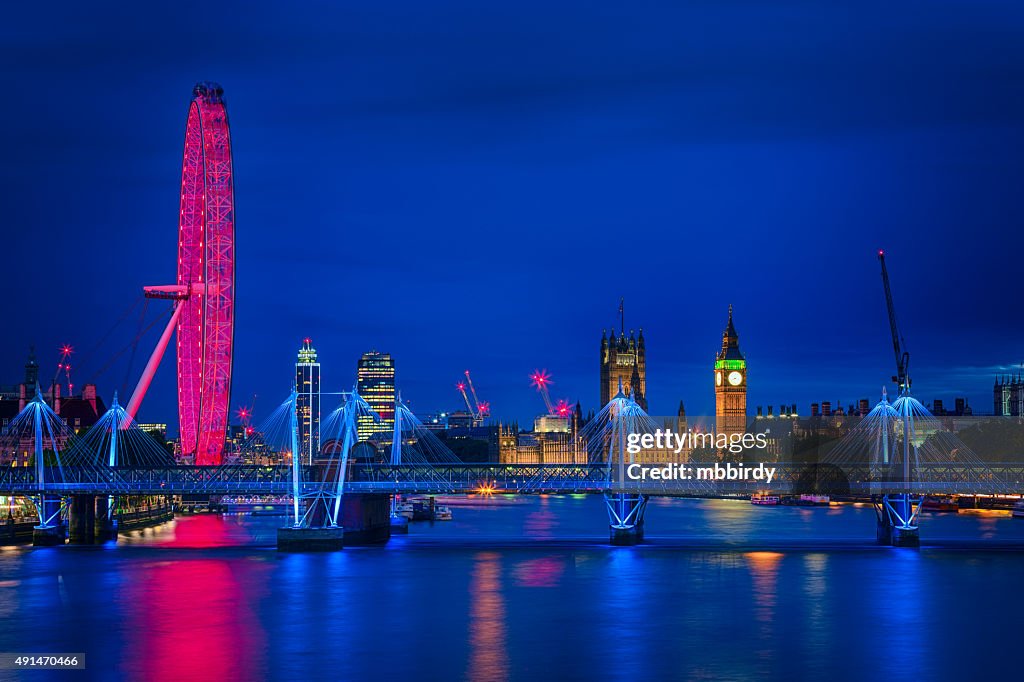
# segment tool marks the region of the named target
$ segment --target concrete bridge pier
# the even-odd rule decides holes
[[[312,552],[341,550],[344,545],[344,528],[339,527],[282,527],[277,530],[277,545],[278,551],[287,552]]]
[[[118,523],[113,513],[113,497],[100,495],[95,498],[95,541],[102,543],[112,541],[116,541],[118,536]]]
[[[890,545],[896,547],[920,547],[919,528],[917,524],[917,511],[920,501],[906,494],[897,495],[886,495],[873,500],[876,513],[876,539],[879,544]]]
[[[66,531],[60,514],[62,501],[59,496],[43,495],[40,500],[41,510],[41,518],[46,520],[33,528],[33,546],[49,546],[64,545],[66,537]]]
[[[605,495],[605,501],[609,519],[609,542],[614,546],[630,546],[638,544],[643,541],[644,535],[645,513],[648,496],[637,494],[615,493]]]
[[[37,526],[33,528],[33,546],[42,547],[63,545],[65,542],[65,527],[61,524],[54,526]]]
[[[344,495],[342,506],[342,517],[345,530],[345,544],[350,545],[386,544],[391,537],[391,513],[390,494],[349,493]]]
[[[348,545],[354,546],[387,543],[391,534],[390,511],[390,495],[384,494],[347,493],[342,496],[341,524],[337,526],[323,526],[326,516],[316,508],[311,511],[309,527],[284,527],[278,529],[277,542],[279,551],[296,552],[325,551],[337,551]]]
[[[344,526],[328,526],[327,506],[331,504],[331,498],[318,498],[307,498],[304,504],[300,503],[299,518],[294,521],[297,525],[301,518],[303,525],[286,526],[277,530],[277,547],[280,552],[317,552],[342,550],[344,543]]]
[[[72,495],[69,513],[69,542],[76,544],[91,544],[95,543],[96,509],[96,498],[92,495]]]

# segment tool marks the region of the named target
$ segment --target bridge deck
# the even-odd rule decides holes
[[[872,480],[869,470],[844,470],[842,479],[824,480],[805,466],[771,463],[777,470],[772,484],[721,481],[613,482],[606,465],[501,465],[497,464],[409,465],[356,464],[349,466],[343,490],[350,492],[414,494],[469,493],[485,489],[503,493],[569,493],[640,492],[653,495],[707,497],[756,493],[789,494],[811,491],[817,481],[819,490],[864,495],[911,491],[935,494],[1007,494],[1024,492],[1024,464],[993,464],[982,477],[967,479],[962,470],[948,466],[923,467],[916,482]],[[32,467],[0,468],[0,494],[14,495],[125,494],[290,494],[292,490],[291,466],[220,465],[143,468],[90,467],[46,467],[41,486]],[[332,472],[321,467],[303,467],[303,492],[312,492],[332,478]]]

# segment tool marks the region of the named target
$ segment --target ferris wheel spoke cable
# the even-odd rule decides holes
[[[134,349],[142,338],[159,323],[172,314],[172,310],[168,309],[163,311],[147,325],[139,331],[133,339],[110,357],[102,366],[91,375],[86,383],[95,383],[97,379],[107,372],[129,349]]]
[[[132,302],[121,314],[100,338],[88,350],[83,353],[79,354],[77,364],[85,367],[107,343],[115,332],[128,318],[138,306],[140,302],[144,300],[144,296],[137,296]],[[91,383],[90,380],[85,383]]]

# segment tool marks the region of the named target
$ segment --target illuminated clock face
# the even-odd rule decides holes
[[[737,371],[733,371],[729,373],[728,378],[729,383],[733,386],[737,386],[741,384],[743,380],[743,377],[741,373]]]
[[[715,373],[716,375],[716,385],[721,386],[723,382],[723,372],[719,371]]]

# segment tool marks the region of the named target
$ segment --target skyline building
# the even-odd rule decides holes
[[[620,381],[626,395],[632,394],[639,406],[646,411],[648,407],[646,396],[646,354],[645,341],[641,327],[638,334],[635,338],[632,329],[628,338],[624,331],[624,303],[620,299],[620,334],[617,338],[613,327],[609,339],[603,329],[600,350],[600,393],[599,408],[604,407],[618,392]]]
[[[545,414],[537,416],[534,420],[534,432],[539,433],[570,433],[570,418],[561,416]]]
[[[296,408],[301,458],[307,464],[311,464],[319,452],[320,446],[321,394],[321,369],[316,349],[312,346],[311,339],[307,336],[297,354],[295,387],[296,393]]]
[[[743,434],[746,430],[747,374],[747,365],[739,346],[738,336],[733,321],[733,309],[730,303],[728,322],[722,338],[722,345],[714,363],[714,372],[716,407],[716,431],[721,434]]]
[[[368,440],[376,433],[385,433],[390,440],[394,428],[395,410],[395,364],[390,354],[374,350],[362,355],[357,366],[357,392],[381,418],[377,423],[371,416],[359,416],[357,422],[357,434],[360,441]]]

